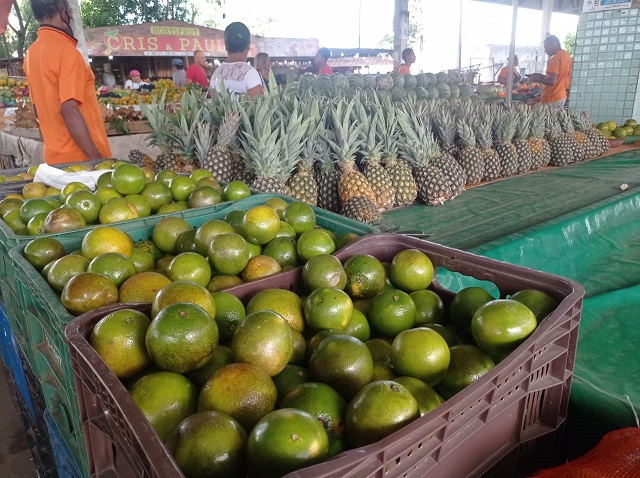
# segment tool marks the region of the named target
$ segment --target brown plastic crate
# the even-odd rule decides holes
[[[519,476],[554,463],[560,449],[567,411],[584,289],[579,284],[564,278],[504,263],[405,236],[391,235],[373,235],[358,240],[335,254],[343,261],[354,255],[368,253],[388,262],[399,250],[417,248],[428,254],[435,266],[494,283],[504,297],[520,289],[533,288],[547,292],[560,303],[559,307],[543,321],[529,339],[485,376],[428,414],[377,443],[343,453],[324,463],[289,474],[287,478],[328,477],[398,477]],[[109,472],[114,476],[183,477],[181,472],[126,390],[86,340],[97,321],[111,311],[129,306],[120,304],[85,314],[72,321],[66,329],[66,339],[69,345],[91,475],[99,476]],[[267,286],[294,289],[300,284],[300,269],[273,277]],[[265,284],[245,284],[229,290],[245,301]],[[136,309],[148,312],[150,306],[137,304]],[[451,292],[439,290],[443,295],[453,297]]]

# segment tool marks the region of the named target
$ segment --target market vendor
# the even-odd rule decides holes
[[[412,64],[416,63],[416,56],[412,48],[407,48],[402,51],[401,57],[403,61],[402,65],[398,68],[397,73],[402,74],[412,74],[410,69]]]
[[[201,50],[196,50],[194,53],[194,63],[187,68],[186,73],[186,85],[196,84],[206,88],[210,84],[205,71],[206,61],[205,53]]]
[[[147,84],[141,80],[141,76],[139,70],[130,70],[130,77],[125,83],[125,89],[140,90],[141,86]]]
[[[36,41],[29,47],[24,60],[24,69],[30,85],[30,93],[39,121],[44,143],[44,158],[47,164],[55,164],[111,157],[111,152],[102,116],[94,88],[95,76],[77,48],[77,41],[73,36],[71,25],[71,10],[66,0],[30,0],[32,11],[39,24]]]
[[[497,79],[498,83],[507,86],[509,68],[511,68],[513,72],[513,83],[519,82],[521,80],[521,76],[516,67],[517,67],[519,63],[517,55],[514,55],[512,63],[509,57],[507,66],[503,67],[500,72]]]
[[[327,63],[328,59],[331,57],[331,53],[329,49],[325,47],[319,49],[314,58],[314,65],[316,68],[318,75],[326,74],[327,75],[333,75],[333,69]]]
[[[570,83],[572,63],[570,55],[564,50],[561,47],[560,41],[557,36],[551,35],[544,42],[544,47],[545,51],[550,58],[547,67],[546,74],[536,73],[528,75],[528,79],[543,84],[542,94],[540,100],[542,103],[550,105],[553,108],[562,109],[567,99],[567,93]]]

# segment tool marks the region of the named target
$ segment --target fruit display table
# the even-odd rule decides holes
[[[44,162],[43,149],[44,151],[44,144],[42,140],[22,136],[15,134],[15,129],[8,127],[0,132],[0,159],[2,168],[9,168],[26,167]],[[160,154],[156,147],[150,147],[145,144],[145,140],[146,134],[131,134],[129,135],[108,136],[108,140],[112,150],[113,157],[123,158],[127,157],[131,149],[137,149],[154,157]]]
[[[636,426],[634,411],[640,407],[640,386],[636,378],[635,352],[640,342],[636,319],[640,298],[640,270],[636,265],[640,245],[636,238],[640,232],[640,155],[636,149],[590,162],[543,171],[475,188],[441,207],[409,206],[384,213],[385,220],[396,225],[410,224],[436,242],[468,250],[488,257],[570,278],[582,284],[586,291],[580,328],[571,395],[566,443],[568,458],[582,454],[595,445],[606,432],[623,427]],[[460,288],[465,284],[442,284],[453,289]]]

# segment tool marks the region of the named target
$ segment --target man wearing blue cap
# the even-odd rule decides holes
[[[183,61],[180,59],[173,59],[171,63],[172,67],[173,75],[173,82],[175,87],[181,87],[186,85],[186,71],[184,67]]]

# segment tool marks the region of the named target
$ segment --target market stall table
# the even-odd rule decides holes
[[[43,163],[44,159],[43,153],[44,145],[43,140],[17,135],[12,127],[7,127],[0,132],[0,158],[2,169],[12,168],[27,167]],[[156,147],[147,146],[145,143],[146,134],[131,134],[129,135],[117,135],[108,137],[109,143],[111,147],[113,157],[118,158],[127,158],[130,150],[137,149],[155,158],[160,152]]]

